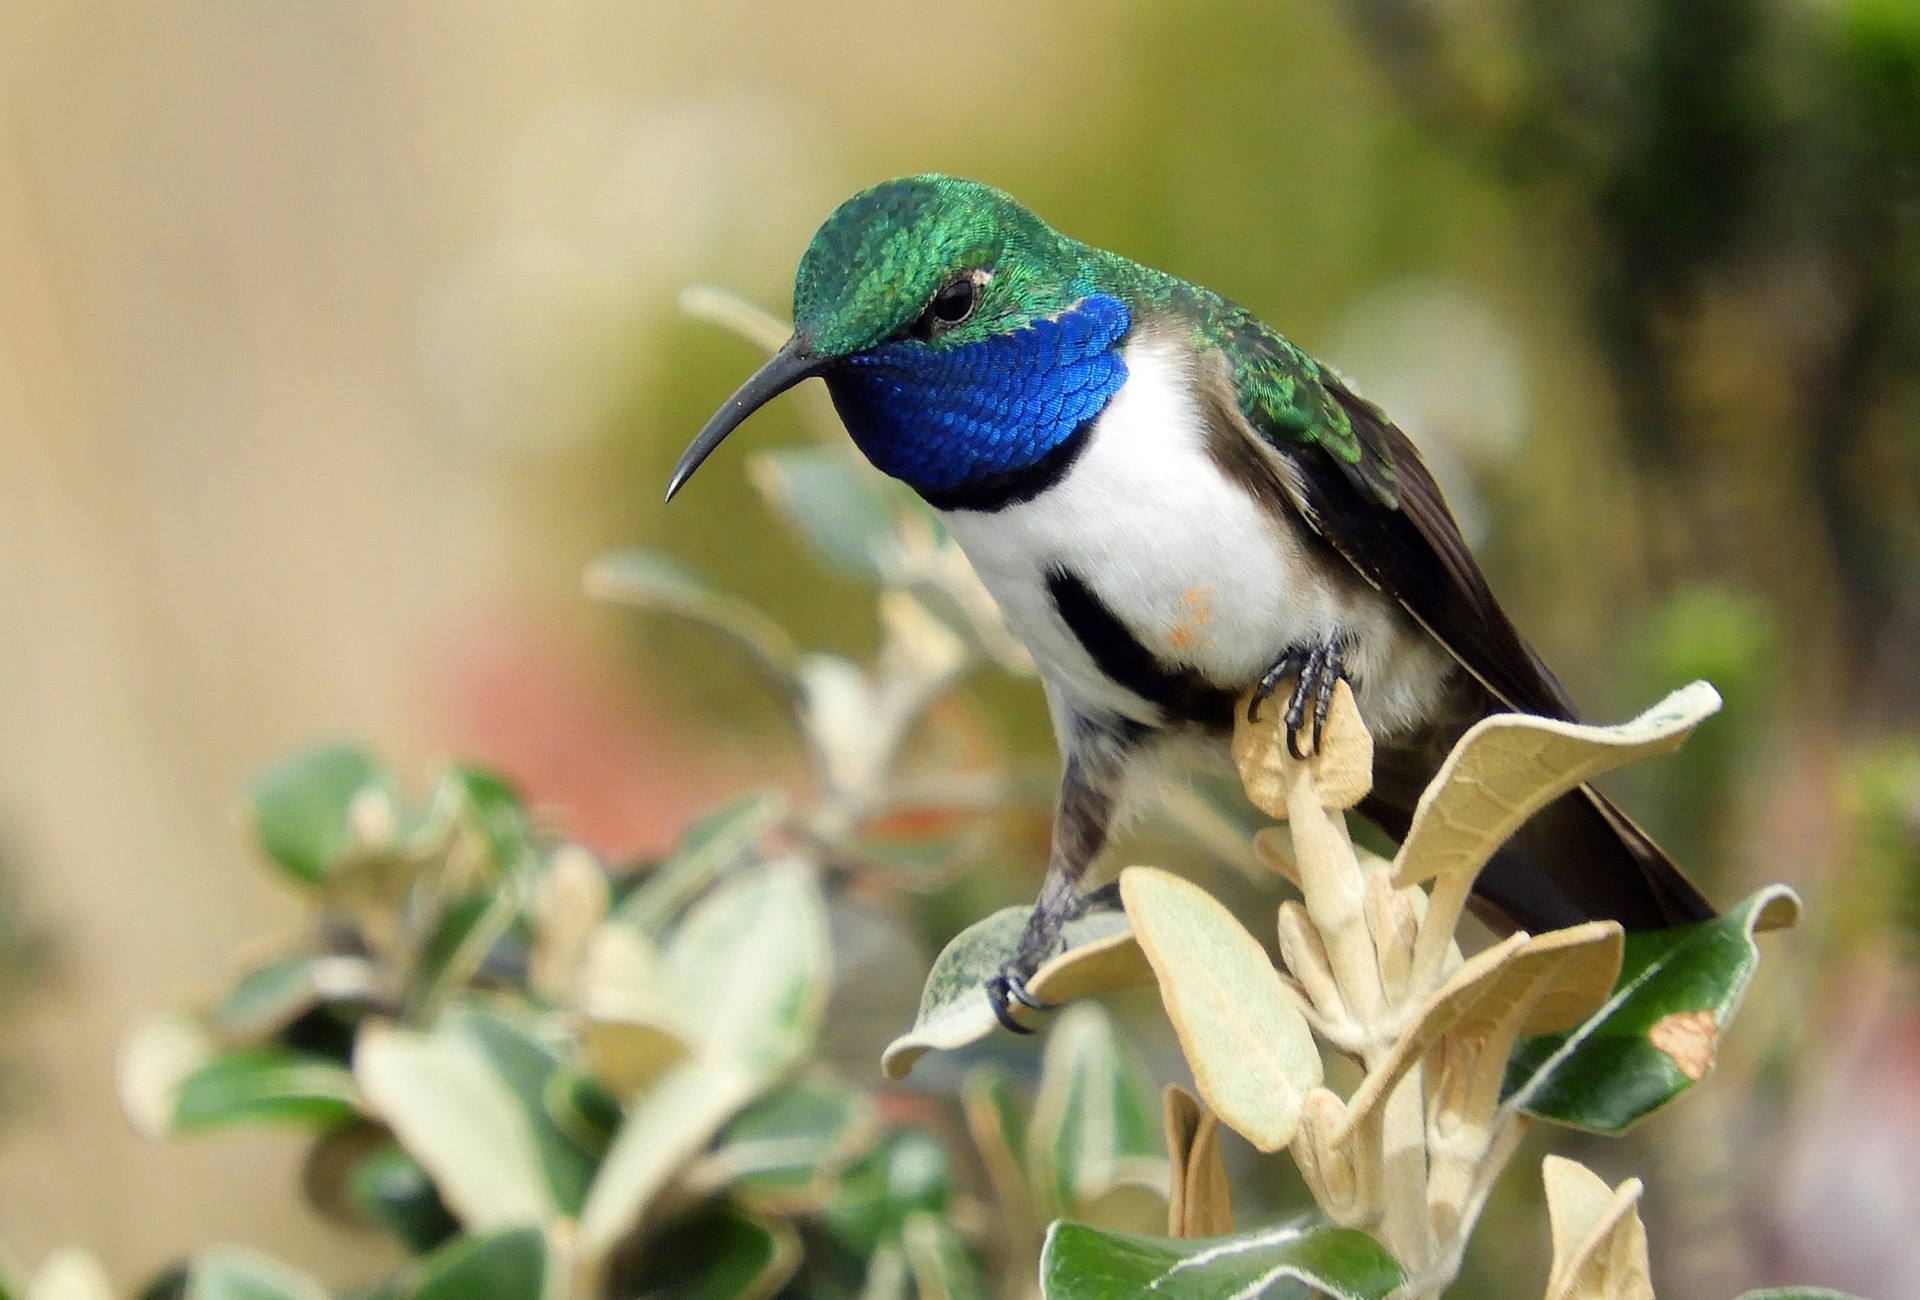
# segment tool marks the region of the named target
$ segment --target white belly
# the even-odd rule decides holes
[[[1438,694],[1447,660],[1391,603],[1344,570],[1330,570],[1291,521],[1266,510],[1220,469],[1205,448],[1201,412],[1191,396],[1177,343],[1149,337],[1127,346],[1128,381],[1099,419],[1086,448],[1064,478],[1038,498],[993,512],[943,511],[943,518],[1056,694],[1076,712],[1160,721],[1154,705],[1106,678],[1059,615],[1047,590],[1048,573],[1062,568],[1078,576],[1157,659],[1194,668],[1217,685],[1238,689],[1250,685],[1287,647],[1321,641],[1340,628],[1353,639],[1348,668],[1362,682],[1361,709],[1375,730],[1396,731],[1423,713]]]

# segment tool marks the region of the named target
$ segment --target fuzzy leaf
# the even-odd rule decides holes
[[[533,851],[531,823],[520,795],[510,782],[495,772],[469,765],[455,765],[442,778],[442,791],[452,799],[454,816],[477,836],[487,855],[489,865],[500,880],[514,880],[523,877],[531,868]]]
[[[750,300],[724,287],[706,284],[693,284],[682,289],[676,299],[677,310],[688,317],[718,326],[771,354],[784,345],[792,332],[790,323],[768,312]]]
[[[216,1054],[181,1080],[174,1094],[171,1131],[181,1133],[270,1124],[287,1124],[321,1129],[353,1118],[357,1112],[358,1094],[351,1073],[331,1059],[290,1050],[274,1049],[240,1049]]]
[[[155,1141],[172,1135],[176,1098],[181,1083],[214,1056],[215,1044],[203,1025],[184,1013],[163,1013],[140,1022],[124,1038],[116,1062],[116,1084],[120,1104],[136,1132]]]
[[[1279,1227],[1214,1239],[1182,1240],[1105,1232],[1063,1221],[1049,1231],[1041,1262],[1042,1291],[1047,1300],[1118,1300],[1150,1294],[1170,1300],[1250,1300],[1283,1294],[1287,1284],[1302,1284],[1337,1300],[1380,1300],[1404,1281],[1400,1268],[1380,1245],[1363,1233],[1348,1229]]]
[[[1037,1218],[1032,1212],[1026,1165],[1026,1106],[1017,1093],[1006,1070],[993,1062],[969,1070],[962,1083],[962,1100],[967,1127],[1006,1222],[1022,1224]]]
[[[871,1257],[882,1243],[900,1235],[909,1216],[922,1212],[939,1216],[947,1214],[954,1195],[954,1176],[947,1150],[929,1134],[919,1130],[907,1129],[895,1131],[840,1176],[841,1192],[821,1217],[826,1228],[843,1246],[861,1258]]]
[[[299,952],[264,963],[242,975],[208,1017],[208,1027],[229,1041],[257,1041],[278,1033],[319,1003],[330,1001],[371,1003],[379,994],[379,974],[373,963],[362,958],[342,955],[314,956]]]
[[[502,886],[452,899],[440,913],[420,950],[407,994],[407,1018],[414,1023],[430,1022],[435,1011],[478,972],[493,946],[507,930],[517,915],[511,891]]]
[[[316,1281],[257,1252],[241,1248],[223,1247],[201,1253],[192,1262],[183,1300],[327,1300],[327,1292]]]
[[[714,591],[677,562],[658,554],[638,550],[610,553],[592,562],[583,580],[588,596],[677,615],[716,631],[744,652],[751,664],[785,695],[793,691],[799,655],[784,629],[743,601]]]
[[[578,1029],[581,1051],[597,1082],[615,1096],[630,1096],[646,1089],[668,1069],[685,1060],[691,1053],[687,1032],[663,1003],[627,1001],[617,1004],[601,995],[586,1001]]]
[[[779,791],[758,791],[735,800],[696,820],[686,831],[681,844],[672,857],[653,870],[613,913],[618,921],[657,941],[680,915],[689,903],[723,874],[745,864],[753,843],[788,813],[787,798]]]
[[[564,1067],[548,1077],[543,1092],[543,1106],[548,1116],[562,1133],[584,1152],[596,1158],[603,1157],[624,1117],[620,1101],[591,1077],[574,1069]]]
[[[749,1107],[730,1124],[704,1169],[702,1183],[729,1187],[733,1195],[770,1212],[792,1212],[813,1207],[825,1193],[834,1173],[872,1144],[877,1126],[870,1099],[860,1094],[819,1083],[800,1083],[783,1088]]]
[[[1231,1192],[1220,1151],[1218,1118],[1191,1094],[1170,1084],[1162,1092],[1162,1122],[1166,1137],[1170,1167],[1168,1230],[1173,1237],[1194,1238],[1230,1235],[1232,1228]]]
[[[627,1294],[667,1297],[677,1300],[764,1300],[776,1294],[797,1269],[801,1259],[801,1245],[796,1231],[784,1221],[758,1219],[720,1201],[669,1224],[649,1238],[645,1256]]]
[[[1151,1078],[1118,1037],[1111,1017],[1099,1006],[1085,1003],[1067,1008],[1048,1037],[1027,1143],[1028,1168],[1044,1217],[1087,1214],[1092,1205],[1124,1186],[1144,1190],[1156,1197],[1148,1222],[1163,1222],[1169,1168],[1162,1155],[1159,1116]]]
[[[432,1175],[443,1199],[471,1233],[546,1223],[559,1212],[521,1099],[477,1044],[450,1033],[427,1035],[383,1027],[371,1027],[361,1032],[355,1051],[354,1075],[370,1103],[412,1154]]]
[[[849,577],[874,584],[882,583],[895,566],[896,524],[884,488],[872,478],[873,472],[855,463],[844,450],[823,448],[796,448],[760,453],[748,462],[748,477],[756,489],[808,542],[816,555]]]
[[[476,1045],[517,1100],[535,1144],[542,1169],[556,1205],[564,1214],[578,1214],[594,1174],[595,1161],[551,1118],[546,1103],[547,1085],[560,1067],[554,1054],[520,1029],[493,1014],[469,1008],[448,1019],[446,1030]]]
[[[968,1252],[962,1239],[947,1218],[922,1212],[909,1215],[903,1226],[902,1241],[919,1300],[991,1300],[992,1294],[978,1265]]]
[[[439,1196],[427,1171],[398,1144],[388,1144],[364,1155],[346,1175],[344,1189],[347,1200],[359,1217],[389,1234],[411,1253],[420,1254],[437,1248],[459,1232],[459,1226]]]
[[[531,1226],[475,1237],[460,1238],[422,1260],[419,1280],[409,1294],[408,1300],[540,1300],[548,1284],[549,1252],[542,1231]]]
[[[922,1055],[931,1050],[952,1050],[982,1039],[998,1028],[984,986],[1014,955],[1032,908],[1016,906],[999,910],[961,932],[940,952],[926,980],[914,1026],[887,1047],[881,1063],[889,1078],[902,1079]],[[1103,910],[1069,923],[1065,930],[1066,951],[1046,962],[1028,985],[1036,997],[1051,1000],[1113,988],[1130,987],[1141,982],[1141,963],[1124,914]],[[1012,1014],[1029,1024],[1035,1015],[1016,1004]]]
[[[1550,1155],[1544,1160],[1543,1173],[1554,1251],[1546,1300],[1653,1300],[1645,1230],[1636,1209],[1643,1187],[1637,1179],[1628,1179],[1616,1190],[1576,1161]]]
[[[384,831],[389,836],[399,827],[400,811],[398,788],[390,773],[363,748],[340,744],[325,744],[306,749],[282,761],[257,780],[250,793],[254,832],[261,850],[300,884],[313,885],[322,881],[341,860]]]
[[[697,1037],[696,1050],[705,1058],[733,1063],[769,1083],[804,1054],[816,1037],[832,979],[825,907],[811,870],[798,860],[766,866],[724,884],[694,907],[673,935],[663,962],[662,983],[677,1020]]]
[[[549,856],[533,887],[534,942],[528,957],[528,980],[537,997],[550,1003],[566,1003],[577,994],[586,954],[608,912],[611,891],[606,873],[591,853],[579,845],[565,845]]]
[[[1321,1061],[1309,1028],[1263,949],[1221,904],[1199,887],[1163,871],[1132,866],[1121,874],[1121,893],[1135,933],[1159,977],[1162,998],[1202,1097],[1221,1119],[1266,1153],[1292,1141],[1305,1093],[1322,1081]]]
[[[580,1216],[579,1247],[589,1261],[604,1258],[640,1220],[656,1195],[709,1142],[717,1131],[764,1085],[758,1075],[732,1062],[694,1060],[672,1069],[633,1104],[601,1165]]]
[[[1710,1071],[1719,1039],[1736,1010],[1760,957],[1752,936],[1758,930],[1791,925],[1800,911],[1797,896],[1781,885],[1760,890],[1716,920],[1675,929],[1626,935],[1622,968],[1615,994],[1595,1015],[1568,1032],[1529,1039],[1518,1046],[1507,1068],[1507,1103],[1545,1120],[1599,1132],[1619,1132],[1677,1097]]]
[[[1384,1107],[1408,1070],[1428,1058],[1435,1045],[1451,1035],[1460,1048],[1453,1056],[1476,1059],[1483,1051],[1505,1056],[1520,1033],[1563,1027],[1579,1021],[1604,1002],[1621,967],[1621,932],[1614,922],[1591,922],[1537,936],[1515,934],[1473,956],[1458,967],[1443,986],[1427,998],[1386,1055],[1376,1063],[1348,1101],[1344,1119],[1327,1141],[1342,1145],[1365,1128],[1378,1110]],[[1495,1109],[1495,1097],[1474,1093],[1483,1119]],[[1456,1105],[1468,1094],[1454,1094]],[[1442,1075],[1429,1075],[1430,1086]]]
[[[1592,726],[1514,713],[1496,713],[1477,724],[1456,744],[1422,796],[1395,862],[1394,884],[1400,888],[1440,874],[1474,873],[1537,810],[1586,780],[1641,757],[1673,751],[1707,717],[1720,708],[1720,697],[1707,682],[1696,682],[1677,691],[1636,718],[1614,726]]]

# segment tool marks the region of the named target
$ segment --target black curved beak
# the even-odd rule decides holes
[[[688,446],[673,470],[664,498],[669,502],[718,445],[759,407],[804,380],[824,372],[833,362],[814,353],[806,336],[796,333],[715,413]]]

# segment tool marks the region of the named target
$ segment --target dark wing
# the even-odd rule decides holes
[[[1508,709],[1571,721],[1575,713],[1563,689],[1525,642],[1494,598],[1437,486],[1410,440],[1380,410],[1257,321],[1236,310],[1224,352],[1226,382],[1216,389],[1228,424],[1251,438],[1256,465],[1243,465],[1279,486],[1308,524],[1375,587],[1394,598]]]
[[[1425,785],[1460,732],[1480,714],[1501,708],[1567,720],[1576,718],[1566,693],[1519,634],[1489,589],[1431,475],[1410,440],[1373,405],[1258,323],[1241,317],[1211,393],[1221,409],[1208,422],[1224,465],[1256,481],[1255,490],[1282,493],[1314,531],[1366,579],[1406,609],[1484,688],[1484,701],[1462,701],[1468,717],[1432,721],[1424,733],[1376,751],[1375,789],[1361,810],[1396,837],[1403,837]],[[1710,919],[1715,910],[1664,852],[1603,795],[1583,785],[1536,814],[1494,857],[1475,885],[1475,894],[1510,924],[1538,931],[1609,916],[1634,931]]]

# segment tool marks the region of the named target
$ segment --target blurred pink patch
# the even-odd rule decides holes
[[[1802,1113],[1789,1140],[1775,1208],[1780,1257],[1772,1270],[1780,1279],[1832,1287],[1881,1300],[1920,1300],[1920,1010],[1898,992],[1895,971],[1866,969],[1847,983],[1855,992],[1822,1037],[1830,1070],[1823,1090]]]
[[[434,652],[426,714],[430,741],[447,755],[495,769],[516,783],[534,813],[613,861],[664,852],[674,846],[688,820],[766,774],[743,773],[671,723],[603,651],[532,609],[473,619],[444,638]]]

